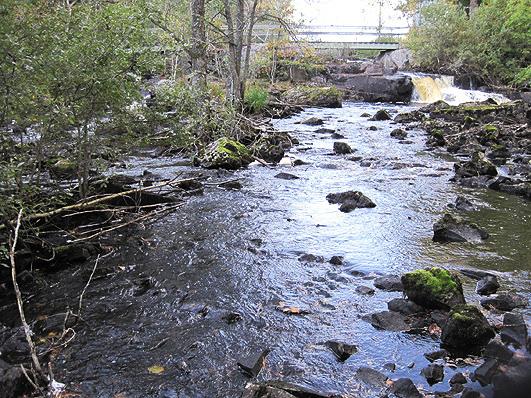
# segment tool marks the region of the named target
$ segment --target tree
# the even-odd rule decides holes
[[[207,60],[206,59],[206,41],[207,41],[205,25],[205,0],[190,0],[191,28],[191,44],[189,52],[192,66],[192,81],[194,86],[201,91],[206,91]]]

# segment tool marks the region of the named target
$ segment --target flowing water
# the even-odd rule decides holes
[[[341,109],[309,109],[300,115],[274,123],[279,130],[291,131],[301,142],[289,155],[309,163],[305,166],[266,168],[257,164],[237,172],[204,172],[217,181],[239,178],[244,188],[239,191],[228,191],[209,185],[204,196],[191,198],[186,206],[144,230],[134,230],[123,236],[123,248],[103,260],[84,297],[83,322],[77,329],[77,336],[56,360],[55,378],[87,397],[239,397],[248,380],[237,368],[236,362],[251,363],[265,349],[272,349],[258,380],[285,380],[323,391],[333,391],[354,397],[376,396],[357,380],[354,373],[362,365],[380,370],[391,361],[398,367],[394,373],[384,371],[392,378],[409,377],[427,390],[444,390],[453,372],[447,367],[445,381],[430,389],[419,372],[428,363],[422,354],[439,349],[438,341],[426,336],[376,330],[361,317],[386,308],[386,301],[401,294],[378,291],[371,297],[355,293],[356,286],[372,286],[374,275],[403,272],[428,266],[467,267],[491,270],[500,276],[504,289],[516,290],[531,298],[529,278],[531,258],[531,205],[520,198],[487,191],[466,191],[451,184],[452,160],[445,155],[426,151],[424,132],[409,130],[409,143],[401,143],[388,135],[396,126],[389,122],[371,122],[360,115],[365,112],[373,113],[384,105],[347,104]],[[464,215],[487,229],[493,237],[482,245],[432,243],[432,226],[458,194],[464,194],[478,204],[481,210]],[[41,315],[63,312],[67,302],[75,309],[77,299],[92,270],[93,263],[53,274],[28,305]],[[323,117],[326,127],[337,129],[363,160],[356,161],[332,154],[333,141],[328,134],[316,134],[316,128],[294,123],[311,116]],[[340,213],[337,205],[329,205],[325,198],[329,192],[361,190],[378,205],[373,209],[357,209],[349,214]],[[138,176],[146,168],[164,178],[191,171],[169,159],[131,159],[127,173]],[[360,351],[342,364],[322,343],[328,340],[349,342],[358,345]],[[288,315],[276,309],[280,302],[307,311],[307,315]],[[307,263],[297,260],[305,252],[326,258],[324,263]],[[468,301],[477,302],[473,281],[464,280]],[[273,177],[282,171],[298,175],[301,179],[288,181]],[[326,262],[333,254],[346,258],[342,267]],[[230,324],[223,317],[234,311],[241,315],[241,321]],[[410,107],[385,105],[391,112],[408,111]],[[147,369],[155,364],[164,368],[161,374],[151,374]],[[379,127],[377,131],[367,130],[372,125]]]

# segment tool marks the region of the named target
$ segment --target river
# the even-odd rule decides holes
[[[449,390],[448,381],[455,371],[447,368],[444,383],[429,387],[419,371],[429,363],[422,354],[439,349],[439,342],[428,336],[375,330],[362,316],[387,309],[386,302],[402,294],[377,290],[373,296],[356,293],[357,286],[373,287],[373,280],[377,275],[403,272],[430,266],[483,268],[497,274],[504,289],[514,289],[531,298],[530,270],[531,258],[531,204],[520,198],[491,191],[462,189],[448,181],[453,175],[453,160],[444,152],[426,151],[424,132],[408,130],[410,143],[402,143],[390,136],[393,122],[372,122],[360,115],[365,112],[372,114],[383,107],[394,113],[408,111],[411,106],[346,103],[342,109],[307,109],[303,114],[273,122],[277,129],[291,132],[300,142],[289,155],[308,163],[299,167],[279,166],[270,169],[257,164],[235,173],[204,171],[215,181],[239,179],[244,189],[224,190],[209,184],[204,195],[190,198],[187,205],[143,230],[134,230],[122,236],[122,248],[100,262],[96,276],[85,294],[81,325],[76,328],[76,338],[57,356],[54,372],[57,380],[67,384],[68,389],[92,397],[239,397],[248,380],[238,369],[236,362],[251,363],[265,349],[272,350],[257,380],[285,380],[323,391],[338,392],[347,397],[371,397],[374,393],[354,376],[359,366],[371,366],[393,378],[408,377],[427,391]],[[492,237],[483,244],[438,244],[431,241],[433,224],[460,193],[476,203],[480,210],[463,215],[488,230]],[[36,315],[62,313],[67,303],[73,308],[92,268],[92,263],[52,274],[30,303]],[[175,159],[130,158],[126,174],[140,175],[145,168],[163,178],[172,178],[178,173],[198,173],[185,166],[178,166]],[[343,213],[325,200],[327,193],[359,189],[377,204],[376,208]],[[357,152],[346,156],[333,155],[331,135],[314,133],[317,128],[295,123],[312,115],[325,119],[324,127],[336,129]],[[331,339],[356,344],[360,350],[343,364],[322,343]],[[475,282],[462,277],[468,302],[477,303],[480,298],[474,292]],[[289,315],[279,310],[279,306],[297,307],[307,315]],[[298,261],[302,253],[323,256],[324,262]],[[273,177],[281,171],[298,175],[298,180],[283,180]],[[343,266],[328,263],[330,256],[344,256]],[[230,313],[238,313],[242,319],[231,323],[225,320]],[[385,363],[397,364],[394,373],[384,369]],[[154,374],[147,370],[154,365],[162,367]],[[531,310],[526,309],[526,320],[531,320]],[[472,369],[465,365],[455,370],[466,371]]]

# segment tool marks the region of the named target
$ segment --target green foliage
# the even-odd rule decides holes
[[[482,2],[481,6],[469,17],[464,7],[446,0],[439,0],[422,9],[422,24],[411,31],[406,40],[406,45],[413,51],[416,63],[423,68],[434,70],[445,70],[451,72],[458,72],[462,71],[475,74],[484,80],[493,84],[504,83],[529,84],[531,75],[529,64],[531,53],[529,45],[531,41],[531,12],[531,0],[493,0]]]
[[[435,267],[428,270],[419,270],[406,274],[407,278],[412,281],[417,285],[423,286],[430,290],[434,296],[443,295],[457,291],[458,287],[449,271]]]
[[[254,113],[259,112],[264,109],[267,104],[269,99],[269,95],[267,89],[255,84],[250,86],[246,89],[244,101],[245,107]]]

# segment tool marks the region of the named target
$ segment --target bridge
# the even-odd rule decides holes
[[[400,47],[399,40],[409,32],[409,27],[387,27],[365,26],[325,25],[300,25],[294,27],[290,33],[290,38],[295,41],[303,42],[320,52],[335,51],[345,52],[352,50],[370,50],[385,51],[398,49]],[[254,39],[255,43],[265,43],[273,39],[287,37],[287,32],[274,25],[257,25],[254,30]]]

